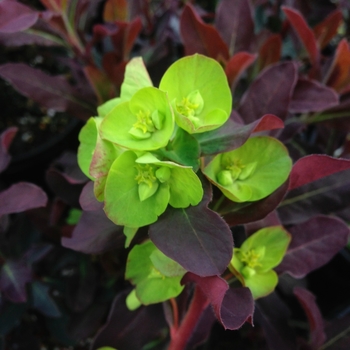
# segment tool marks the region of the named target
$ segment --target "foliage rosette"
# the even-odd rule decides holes
[[[164,212],[168,204],[175,208],[184,208],[197,205],[203,197],[203,190],[201,182],[191,167],[184,166],[168,161],[161,161],[149,152],[143,154],[128,150],[121,154],[113,163],[109,171],[106,183],[105,192],[105,212],[110,219],[117,224],[129,227],[141,227],[155,222],[160,214]]]
[[[209,180],[219,188],[226,197],[235,202],[257,201],[269,195],[287,180],[292,166],[292,161],[285,146],[281,142],[274,138],[266,136],[249,138],[242,146],[232,151],[219,154],[212,159],[208,165],[204,167],[203,171]]]
[[[204,132],[218,128],[226,122],[231,112],[232,104],[232,98],[230,89],[224,71],[218,62],[212,59],[199,54],[195,54],[178,60],[168,68],[161,80],[159,88],[167,92],[175,113],[175,118],[177,125],[186,131],[191,134]]]
[[[102,122],[99,130],[101,138],[128,149],[145,151],[150,150],[155,150],[166,146],[173,132],[175,123],[174,120],[174,115],[166,93],[154,87],[144,87],[135,92],[129,101],[123,102],[117,105],[107,114]]]
[[[162,302],[179,295],[184,287],[180,282],[186,271],[182,266],[162,253],[150,240],[140,245],[135,245],[129,253],[126,267],[125,278],[131,281],[135,285],[135,289],[130,293],[126,301],[129,308],[133,309],[137,308],[140,304],[147,305]]]
[[[281,226],[274,226],[261,229],[253,234],[244,241],[240,248],[234,248],[234,253],[229,266],[230,271],[240,280],[242,284],[250,289],[255,300],[256,299],[268,295],[274,290],[278,282],[278,277],[276,272],[272,269],[280,264],[285,254],[291,239],[290,234]]]

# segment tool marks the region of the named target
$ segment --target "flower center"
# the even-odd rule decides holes
[[[161,129],[162,127],[164,116],[156,110],[151,113],[148,111],[140,110],[136,115],[137,120],[129,131],[129,135],[130,134],[137,139],[146,139],[151,137],[152,133],[156,131]]]
[[[194,124],[198,124],[199,120],[196,116],[201,113],[202,109],[203,111],[204,103],[203,98],[198,90],[191,92],[187,97],[183,97],[181,101],[182,102],[176,103],[176,110],[182,115],[189,118]]]
[[[155,173],[157,169],[156,167],[149,164],[141,165],[143,164],[136,164],[135,167],[138,173],[135,178],[138,184],[138,192],[140,201],[144,201],[155,194],[159,186],[159,183]]]
[[[251,163],[244,165],[239,159],[231,161],[229,164],[223,166],[224,169],[219,172],[218,171],[217,178],[218,182],[223,186],[227,186],[232,185],[234,181],[239,180],[244,180],[250,176],[252,174],[256,167],[256,162]]]
[[[241,256],[240,259],[244,264],[250,268],[254,269],[254,268],[262,266],[259,260],[260,260],[262,256],[261,257],[262,254],[257,252],[253,249],[250,250],[246,252],[241,252]]]

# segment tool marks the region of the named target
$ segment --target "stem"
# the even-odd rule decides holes
[[[222,195],[217,201],[213,207],[213,209],[211,210],[218,212],[218,210],[222,203],[225,199],[226,198],[225,195]]]
[[[191,337],[197,325],[198,320],[203,312],[207,307],[209,305],[209,301],[197,285],[195,289],[193,298],[189,308],[180,326],[177,331],[171,334],[171,341],[168,350],[181,350],[185,349],[187,344]]]
[[[178,307],[175,298],[172,298],[169,300],[172,308],[173,314],[173,324],[170,328],[170,335],[172,339],[175,335],[178,329],[179,325],[179,318]]]

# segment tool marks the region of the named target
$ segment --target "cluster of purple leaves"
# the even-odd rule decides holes
[[[128,15],[118,12],[110,18],[104,13],[102,23],[95,23],[96,6],[103,2],[42,0],[45,10],[39,11],[12,0],[3,0],[0,4],[0,42],[9,47],[31,44],[42,46],[63,46],[67,51],[68,57],[59,57],[70,69],[70,76],[54,76],[23,63],[6,63],[0,67],[0,76],[9,82],[20,92],[46,108],[67,112],[83,120],[95,112],[95,106],[118,94],[125,66],[133,50],[147,58],[146,63],[156,82],[173,59],[180,56],[182,46],[185,55],[197,52],[216,59],[224,66],[234,98],[234,110],[229,121],[223,128],[197,137],[203,155],[211,155],[241,146],[252,134],[260,133],[273,135],[285,143],[295,163],[288,181],[268,197],[256,202],[239,204],[224,200],[218,212],[212,211],[218,197],[204,178],[205,196],[198,206],[182,210],[169,208],[156,223],[138,233],[135,242],[140,242],[148,235],[161,251],[178,262],[189,271],[182,282],[186,284],[185,292],[177,299],[177,315],[170,303],[146,307],[130,313],[125,306],[125,297],[130,287],[124,283],[115,289],[104,288],[96,282],[98,272],[86,255],[75,255],[64,249],[57,253],[63,266],[77,264],[94,272],[79,275],[78,287],[70,280],[64,306],[58,307],[49,294],[53,287],[33,274],[33,265],[56,246],[44,245],[13,255],[3,252],[0,288],[4,299],[14,303],[26,303],[30,284],[31,307],[52,319],[46,325],[51,331],[77,325],[69,335],[55,335],[63,343],[70,344],[94,333],[101,324],[111,298],[117,293],[106,324],[96,335],[91,348],[108,345],[121,349],[139,348],[156,338],[164,346],[168,340],[165,329],[168,323],[171,339],[169,349],[193,348],[207,339],[212,325],[217,319],[226,329],[237,330],[244,322],[257,323],[262,327],[270,349],[295,349],[298,343],[304,349],[318,348],[338,332],[349,326],[349,319],[334,323],[326,329],[313,295],[305,288],[294,288],[294,295],[307,315],[310,327],[310,341],[297,337],[287,323],[290,314],[284,300],[275,293],[254,303],[247,288],[232,287],[221,277],[230,259],[233,243],[231,230],[243,226],[247,235],[262,227],[283,224],[292,235],[292,242],[277,272],[299,279],[327,263],[346,245],[350,233],[344,221],[349,219],[349,142],[346,138],[349,127],[350,48],[345,39],[339,41],[336,35],[343,17],[341,11],[348,11],[347,2],[318,4],[314,1],[282,1],[278,4],[257,0],[221,1],[217,7],[213,24],[207,24],[203,19],[212,20],[213,16],[196,5],[181,6],[179,1],[170,1],[151,9],[145,1],[130,1],[128,10],[125,1],[107,1],[104,5],[114,9],[123,9]],[[30,210],[47,204],[47,196],[39,187],[29,184],[16,184],[0,193],[1,232],[5,238],[10,229],[11,214],[27,211],[32,221],[56,243],[62,236],[62,246],[81,253],[101,256],[102,268],[118,279],[122,279],[125,263],[123,230],[107,220],[100,203],[93,196],[92,187],[78,170],[74,157],[66,155],[47,171],[47,181],[55,197],[44,210]],[[51,226],[58,223],[67,208],[82,208],[82,215],[76,226],[61,225],[55,233]],[[5,169],[9,161],[8,148],[15,131],[9,130],[2,134],[0,161],[1,170]],[[94,306],[98,287],[111,293]],[[291,41],[294,49],[282,51],[282,42]],[[335,42],[332,55],[326,54],[332,38]],[[95,21],[89,31],[85,18]],[[257,35],[255,29],[259,24],[263,28]],[[111,256],[119,256],[117,264]],[[341,154],[341,160],[332,156]]]

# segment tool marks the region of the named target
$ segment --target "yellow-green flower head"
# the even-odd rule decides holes
[[[196,53],[195,55],[182,58],[171,65],[162,78],[160,84],[160,89],[167,92],[174,109],[176,123],[183,129],[189,133],[200,133],[218,128],[226,122],[231,112],[232,106],[232,97],[225,73],[219,63],[212,59]]]
[[[166,93],[153,87],[144,87],[134,93],[130,100],[117,105],[107,114],[102,122],[99,130],[101,138],[128,149],[139,150],[155,150],[166,146],[174,130],[174,114],[167,97]]]
[[[281,226],[274,226],[259,230],[245,240],[240,248],[234,248],[234,253],[229,268],[233,274],[237,276],[240,281],[251,290],[252,294],[255,299],[266,295],[272,292],[275,288],[278,282],[278,276],[272,269],[278,265],[283,259],[291,238],[288,232]]]
[[[121,154],[113,163],[109,171],[105,187],[105,212],[110,219],[118,225],[122,225],[135,228],[147,225],[156,221],[158,217],[165,211],[168,204],[176,208],[185,208],[191,205],[197,205],[203,197],[203,191],[201,182],[191,167],[184,166],[168,161],[161,161],[150,153],[138,154],[133,151],[128,150]]]
[[[269,195],[287,180],[292,166],[292,162],[288,154],[286,147],[279,141],[271,137],[263,136],[265,137],[256,137],[248,139],[245,144],[235,150],[217,155],[213,159],[203,170],[208,179],[220,189],[226,197],[233,201],[237,202],[256,201]]]

